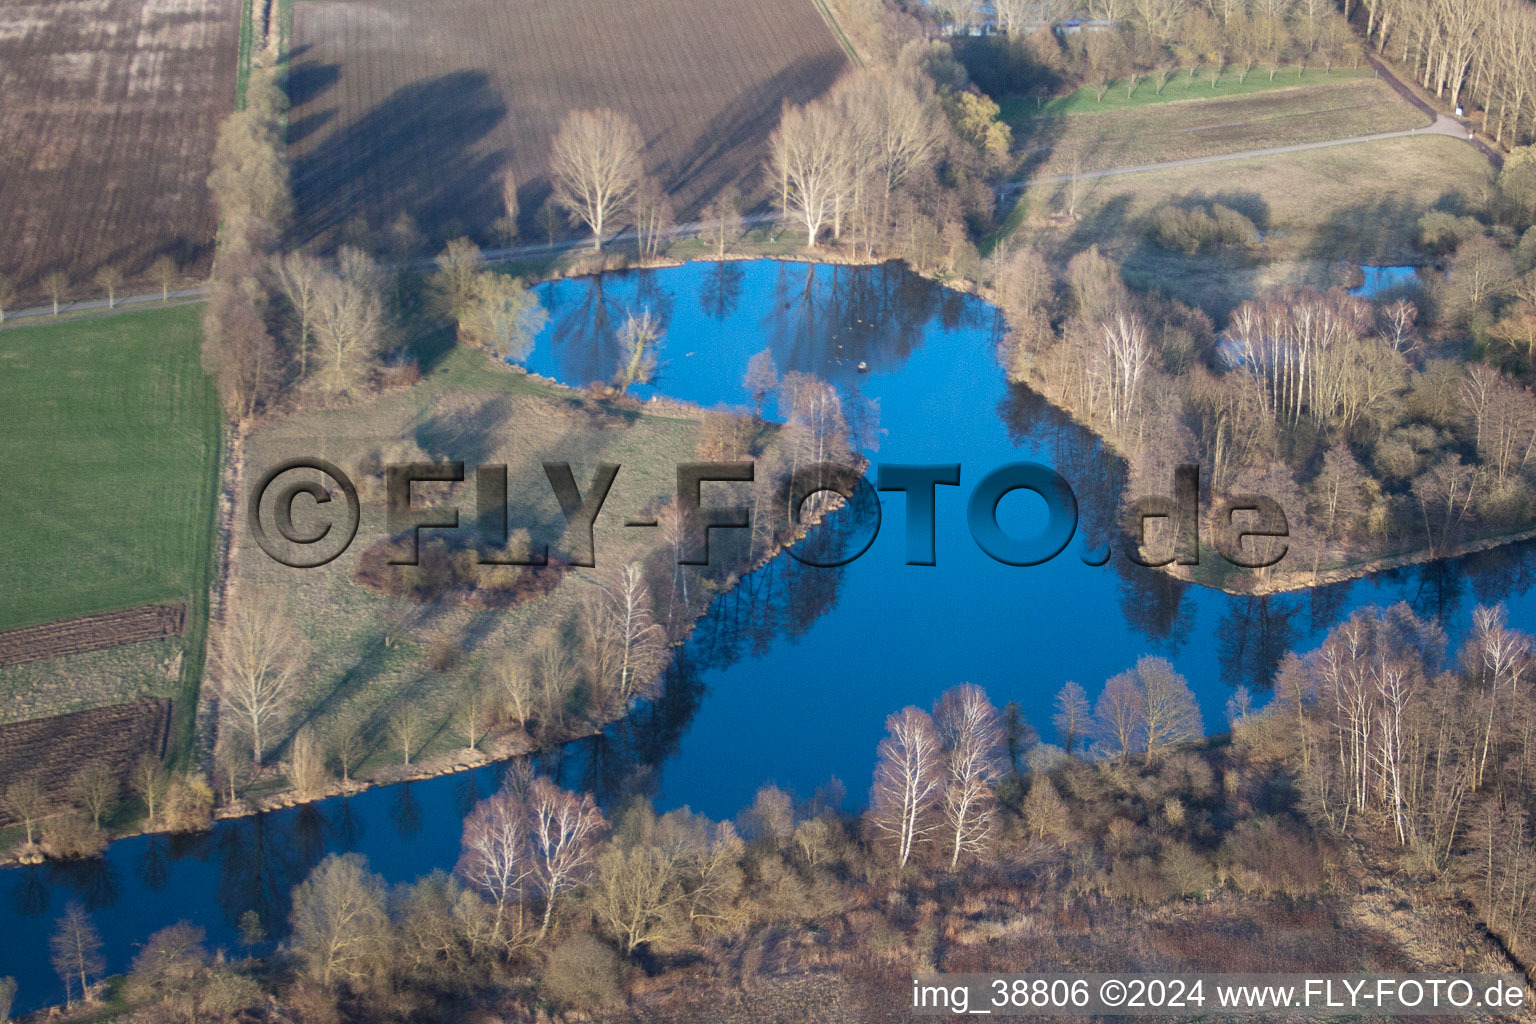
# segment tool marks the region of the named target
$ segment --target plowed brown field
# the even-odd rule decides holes
[[[0,179],[0,273],[14,280],[32,300],[42,301],[41,276],[59,269],[69,274],[75,293],[98,294],[93,275],[102,264],[113,263],[132,277],[160,254],[169,254],[190,271],[207,263],[215,224],[205,185],[217,123],[234,107],[239,7],[237,0],[8,0],[0,6]]]
[[[377,231],[404,210],[436,238],[466,230],[482,236],[499,212],[497,173],[509,162],[519,180],[525,235],[533,235],[532,212],[548,192],[546,153],[561,121],[571,109],[610,107],[632,116],[646,141],[645,168],[662,179],[683,217],[719,188],[756,175],[783,101],[803,102],[821,93],[846,67],[845,56],[811,0],[626,0],[622,3],[576,0],[323,0],[294,4],[290,139],[301,236],[326,236],[359,214]]]

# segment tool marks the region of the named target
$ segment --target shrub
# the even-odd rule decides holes
[[[543,996],[562,1007],[592,1014],[617,1006],[624,1001],[621,960],[616,951],[590,933],[578,933],[568,938],[552,950],[542,972],[540,990]]]
[[[1484,227],[1475,217],[1458,216],[1442,211],[1431,211],[1421,216],[1418,223],[1420,244],[1429,251],[1442,254],[1451,252],[1467,239],[1481,235]]]
[[[1250,218],[1229,207],[1217,203],[1188,209],[1164,207],[1153,214],[1149,230],[1152,240],[1163,247],[1193,255],[1207,249],[1229,246],[1246,246],[1255,243],[1260,235]]]
[[[63,815],[48,822],[42,838],[42,847],[48,856],[57,859],[89,858],[98,855],[106,846],[105,834],[85,815],[71,813]]]

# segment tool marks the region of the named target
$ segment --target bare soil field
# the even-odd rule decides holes
[[[0,8],[0,132],[8,142],[0,150],[0,273],[12,279],[33,299],[42,300],[41,277],[59,269],[70,275],[74,291],[98,293],[93,277],[98,268],[111,263],[132,277],[163,253],[193,272],[208,262],[215,224],[205,185],[217,123],[234,107],[239,4],[233,0],[8,0]]]
[[[118,647],[182,634],[185,626],[186,605],[149,605],[137,608],[0,632],[0,667],[67,655]]]
[[[378,230],[404,211],[436,239],[468,231],[482,236],[500,212],[497,173],[509,164],[518,178],[525,236],[534,236],[533,212],[548,193],[546,153],[562,119],[572,109],[610,107],[633,117],[645,140],[644,166],[663,181],[683,216],[724,185],[751,183],[784,100],[800,104],[824,91],[846,66],[845,54],[811,0],[765,0],[750,4],[721,4],[714,0],[635,0],[615,5],[563,0],[444,0],[427,4],[411,0],[319,0],[294,4],[290,132],[300,239],[329,241],[344,223],[360,215]]]
[[[22,778],[35,778],[42,784],[53,805],[64,805],[69,782],[86,763],[105,762],[124,783],[133,764],[144,752],[162,753],[169,733],[172,701],[161,699],[143,699],[132,703],[8,725],[0,725],[0,790]],[[4,812],[0,812],[0,826],[15,823]]]

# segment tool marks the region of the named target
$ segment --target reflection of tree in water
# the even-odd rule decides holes
[[[731,591],[718,596],[689,639],[688,649],[701,668],[716,670],[728,667],[746,654],[760,655],[782,638],[792,642],[806,633],[819,617],[832,609],[837,602],[842,570],[807,567],[783,553],[743,579]]]
[[[671,319],[675,301],[674,293],[663,286],[661,277],[653,270],[627,272],[620,280],[633,280],[635,296],[630,300],[620,299],[609,286],[611,275],[601,274],[570,280],[566,289],[547,289],[542,297],[551,317],[549,343],[559,379],[572,386],[610,380],[620,361],[619,331],[629,314],[647,309],[665,330]],[[576,299],[561,301],[560,295],[577,292]]]
[[[1294,648],[1301,634],[1296,620],[1302,611],[1301,598],[1281,596],[1233,597],[1228,600],[1218,631],[1218,655],[1224,679],[1233,687],[1242,684],[1257,692],[1268,690],[1272,684],[1274,672],[1284,654]]]
[[[946,291],[896,265],[869,268],[779,263],[770,306],[763,319],[763,330],[780,371],[812,372],[845,387],[861,360],[876,372],[898,368],[924,341],[924,327],[940,310],[939,292]]]
[[[1463,561],[1479,603],[1490,605],[1523,595],[1536,585],[1536,540],[1518,544],[1501,546],[1469,555]]]
[[[1123,562],[1119,532],[1119,509],[1126,476],[1125,464],[1099,440],[1034,391],[1021,384],[1010,384],[996,411],[1015,447],[1032,446],[1043,450],[1050,465],[1067,480],[1077,498],[1079,513],[1078,534],[1066,556],[1076,557],[1077,552],[1098,551],[1110,545],[1114,559]]]
[[[558,290],[547,293],[545,301],[551,308],[550,344],[560,380],[574,386],[607,379],[618,360],[617,330],[623,321],[623,310],[607,293],[605,286],[606,275],[598,274],[579,280],[582,286],[577,298],[569,303],[555,301]]]
[[[677,752],[682,737],[700,706],[705,691],[697,666],[690,658],[688,648],[681,648],[666,671],[662,695],[656,700],[638,705],[630,714],[595,736],[573,742],[537,755],[537,768],[571,790],[591,792],[602,805],[613,807],[633,796],[655,796],[658,766]]]
[[[146,841],[136,864],[137,873],[144,886],[151,891],[158,891],[164,888],[169,879],[170,869],[170,848],[165,836],[157,834],[146,835]]]
[[[344,853],[357,849],[366,830],[366,819],[359,815],[348,798],[342,797],[336,804],[331,823],[332,833],[334,837],[333,848]]]
[[[413,842],[420,834],[422,827],[422,811],[420,802],[414,794],[411,783],[407,782],[391,787],[392,797],[389,811],[390,818],[400,839],[406,842]]]
[[[74,897],[79,899],[88,911],[95,911],[114,905],[120,897],[122,890],[121,879],[115,866],[106,857],[95,857],[58,863],[50,878],[50,884],[62,884],[68,888]],[[163,888],[168,874],[165,864],[165,837],[148,837],[160,841],[149,844],[159,848],[158,861],[161,865],[156,885],[151,885],[153,889]]]
[[[215,842],[220,868],[219,901],[226,921],[233,927],[247,910],[256,911],[269,935],[279,935],[285,933],[291,889],[304,879],[320,858],[312,847],[307,853],[301,851],[287,822],[296,820],[297,816],[260,814],[221,825],[215,832]]]
[[[45,880],[42,876],[44,868],[34,865],[28,865],[16,870],[16,880],[11,892],[11,897],[17,913],[20,917],[37,917],[47,912],[51,901],[51,879]]]
[[[740,298],[744,276],[740,267],[736,261],[717,261],[708,270],[699,293],[700,310],[707,316],[717,321],[724,321],[734,314]]]
[[[1121,614],[1128,623],[1149,640],[1156,651],[1168,657],[1174,657],[1191,636],[1195,621],[1194,603],[1186,601],[1190,584],[1156,569],[1134,564],[1118,552],[1112,552],[1110,564],[1119,577]]]

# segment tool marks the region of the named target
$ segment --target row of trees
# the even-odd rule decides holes
[[[818,934],[822,967],[840,970],[882,958],[959,970],[973,944],[924,938],[1003,926],[1021,913],[1064,914],[1077,935],[1100,903],[1113,903],[1134,927],[1136,909],[1178,902],[1193,923],[1210,903],[1224,921],[1263,910],[1264,898],[1328,900],[1330,891],[1354,892],[1352,860],[1333,853],[1330,832],[1406,851],[1401,891],[1442,894],[1450,883],[1518,955],[1532,939],[1530,777],[1536,722],[1532,639],[1508,627],[1501,608],[1479,608],[1459,655],[1447,658],[1443,632],[1402,607],[1358,611],[1310,654],[1289,656],[1278,671],[1271,707],[1256,712],[1242,691],[1229,703],[1232,743],[1177,749],[1202,731],[1189,691],[1167,663],[1150,657],[1108,682],[1093,709],[1083,689],[1068,683],[1055,700],[1060,748],[1038,744],[1015,703],[998,711],[979,687],[963,684],[942,695],[930,712],[908,707],[889,719],[867,813],[844,816],[836,786],[803,803],[770,786],[733,822],[712,822],[685,809],[658,815],[640,798],[607,812],[520,764],[466,817],[456,872],[389,887],[356,855],[328,856],[294,892],[284,953],[264,965],[210,956],[195,929],[179,925],[149,938],[129,974],[129,997],[141,1011],[250,1003],[264,990],[298,1016],[342,1003],[363,1017],[451,998],[458,1014],[468,991],[532,999],[591,1013],[623,1002],[625,958],[646,955],[652,977],[680,963],[736,963],[766,935]],[[99,937],[82,911],[72,907],[58,922],[55,963],[72,996],[93,990],[104,968]],[[972,881],[964,901],[942,898],[955,871]],[[1206,949],[1190,953],[1204,970],[1228,961]],[[1072,756],[1087,735],[1099,740],[1097,758]]]
[[[866,822],[873,836],[891,848],[897,868],[905,868],[920,846],[933,841],[943,849],[951,871],[957,869],[963,856],[986,856],[998,837],[997,787],[1009,768],[1018,776],[1020,755],[1036,741],[1017,704],[1000,714],[980,687],[965,683],[942,694],[931,713],[910,706],[886,719],[887,735],[880,745]],[[1097,752],[1124,765],[1137,752],[1151,766],[1173,746],[1204,735],[1201,714],[1186,680],[1164,659],[1144,656],[1134,668],[1109,679],[1091,712],[1083,687],[1069,681],[1056,696],[1054,722],[1068,756],[1087,738],[1093,738]],[[1034,796],[1037,825],[1056,813],[1044,789]],[[1049,756],[1035,763],[1050,764]]]
[[[1513,146],[1530,141],[1536,131],[1536,84],[1530,70],[1536,66],[1536,12],[1516,0],[1486,0],[1474,3],[1445,3],[1432,0],[1358,0],[1365,17],[1364,32],[1380,51],[1396,58],[1426,88],[1455,108],[1475,104],[1482,109],[1482,128],[1497,141]]]
[[[1299,72],[1314,63],[1326,68],[1361,55],[1355,36],[1333,3],[1322,0],[1104,0],[1089,5],[1089,15],[1103,24],[1058,39],[1050,27],[1081,11],[1073,5],[1004,0],[996,5],[997,25],[1035,66],[1060,78],[1079,81],[1102,99],[1116,80],[1132,92],[1144,83],[1160,94],[1172,76],[1181,72],[1192,80],[1197,70],[1215,85],[1229,69],[1242,81],[1258,66],[1265,66],[1272,81],[1284,64],[1293,63]],[[974,23],[980,12],[972,0],[960,0],[950,5],[950,16],[960,23]]]
[[[1303,656],[1287,655],[1275,679],[1276,703],[1261,728],[1286,732],[1310,813],[1329,827],[1369,837],[1380,834],[1409,853],[1413,869],[1456,885],[1479,909],[1489,927],[1520,955],[1528,955],[1536,938],[1536,893],[1529,881],[1536,854],[1530,823],[1533,772],[1536,768],[1536,697],[1531,678],[1536,656],[1531,636],[1510,627],[1503,606],[1476,608],[1462,650],[1450,657],[1443,630],[1400,605],[1386,610],[1364,609],[1333,630],[1319,649]]]

